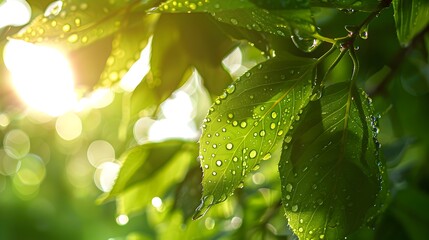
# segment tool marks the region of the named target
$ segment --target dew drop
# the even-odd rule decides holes
[[[283,130],[279,130],[281,131],[278,131],[277,135],[280,136],[284,133]]]
[[[237,162],[238,160],[238,158],[237,157],[233,157],[232,161],[233,159],[233,162]]]
[[[305,52],[311,52],[315,50],[321,43],[321,41],[315,38],[308,37],[304,37],[300,35],[299,30],[295,29],[293,32],[292,30],[293,34],[291,35],[291,39],[295,46],[299,49]]]
[[[266,133],[265,130],[261,130],[259,134],[261,137],[264,137]]]
[[[303,232],[304,230],[301,226],[298,230],[299,232]]]
[[[273,131],[276,127],[276,122],[275,124],[274,122],[270,124],[270,127]]]
[[[222,161],[221,160],[218,160],[217,159],[216,164],[218,167],[222,166]]]
[[[271,115],[272,118],[275,119],[277,118],[277,113],[276,112],[272,112]]]
[[[232,119],[234,116],[232,113],[229,113],[228,116],[228,118]]]
[[[227,150],[231,150],[233,148],[233,144],[232,143],[228,143],[227,145],[226,143],[226,148]]]
[[[311,101],[315,101],[319,100],[322,96],[322,92],[321,90],[317,90],[311,95],[310,100]]]
[[[217,144],[213,144],[212,146],[215,150],[217,148]]]
[[[323,234],[319,236],[320,239],[324,239],[325,235],[324,236]]]
[[[255,150],[251,150],[249,154],[249,157],[252,159],[256,157],[257,155],[257,151]]]
[[[293,188],[292,184],[288,183],[286,186],[286,190],[289,192],[291,192]]]
[[[70,31],[71,27],[69,24],[65,24],[62,28],[63,31],[66,32]]]
[[[78,38],[78,35],[77,34],[73,34],[71,35],[67,38],[68,42],[73,43],[77,42]]]
[[[246,128],[247,124],[248,123],[244,121],[240,123],[240,125],[242,128]]]
[[[209,169],[209,165],[207,164],[205,164],[204,167],[205,169]]]
[[[361,28],[359,32],[359,36],[360,38],[365,40],[366,39],[368,38],[368,25],[365,25],[365,26]]]
[[[212,174],[214,176],[218,175],[217,174],[217,172],[213,171]]]
[[[190,2],[189,7],[191,10],[195,10],[197,6],[195,3],[191,3]]]
[[[292,137],[290,136],[286,136],[284,140],[285,143],[290,143],[292,139]]]
[[[214,203],[214,196],[212,195],[208,195],[203,197],[200,204],[197,208],[193,216],[193,219],[196,220],[204,216],[210,208]]]
[[[232,20],[230,20],[233,25],[238,25],[238,20],[233,18],[230,19]]]
[[[297,212],[298,210],[298,205],[293,205],[295,206],[292,206],[291,210],[294,212]]]
[[[228,86],[226,90],[229,94],[235,93],[234,92],[236,88],[234,84],[232,84]]]
[[[271,157],[271,153],[267,153],[262,159],[263,160],[269,160]]]

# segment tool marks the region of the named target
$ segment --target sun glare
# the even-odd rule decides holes
[[[0,29],[6,26],[20,26],[25,24],[30,20],[31,14],[31,9],[27,2],[24,0],[7,0],[0,4]]]
[[[40,46],[25,42],[16,40],[11,40],[6,45],[4,51],[4,59],[6,67],[10,71],[12,83],[19,97],[31,108],[37,111],[45,113],[52,116],[58,116],[66,112],[71,110],[76,106],[77,98],[74,88],[73,74],[69,62],[61,52],[53,48],[44,46]]]

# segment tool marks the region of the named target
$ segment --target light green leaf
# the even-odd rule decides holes
[[[328,87],[320,100],[313,102],[308,105],[300,123],[293,132],[291,137],[286,137],[279,166],[282,188],[282,200],[290,226],[300,239],[342,239],[360,227],[365,223],[373,220],[374,216],[382,210],[382,206],[386,196],[385,163],[380,159],[377,138],[378,130],[376,126],[377,119],[374,115],[370,100],[364,92],[356,89],[350,82],[344,82]]]
[[[400,42],[403,46],[409,45],[409,42],[427,26],[429,22],[429,1],[425,0],[393,0],[394,16],[396,25],[397,35]]]
[[[139,182],[122,192],[116,197],[117,209],[118,214],[128,214],[140,211],[151,204],[151,200],[155,197],[159,197],[162,199],[168,195],[173,194],[172,190],[175,190],[171,187],[178,185],[184,178],[190,165],[197,157],[197,144],[189,142],[184,144],[182,149],[169,157],[167,153],[162,153],[163,149],[160,142],[157,152],[165,157],[159,158],[152,155],[151,164],[140,165],[139,171],[144,171],[145,168],[153,169],[152,164],[159,165],[158,161],[164,162],[160,171],[153,172],[150,176]],[[176,141],[176,143],[170,141],[171,147],[180,142]],[[169,151],[167,145],[167,152],[172,152],[171,150]]]
[[[159,6],[158,11],[174,13],[181,12],[209,12],[216,20],[255,31],[260,31],[282,36],[290,35],[292,31],[299,31],[301,35],[313,35],[316,31],[310,9],[306,8],[307,1],[298,2],[293,0],[282,9],[274,8],[269,10],[261,8],[257,4],[252,1],[235,0],[231,1],[215,0],[202,2],[197,0],[185,1],[169,0]],[[274,6],[266,2],[256,2],[265,7]]]
[[[203,131],[200,141],[200,147],[201,165],[204,173],[203,184],[203,194],[202,203],[197,210],[195,218],[202,216],[212,205],[222,202],[233,193],[235,189],[242,186],[244,178],[251,170],[259,167],[259,161],[271,158],[271,151],[278,147],[287,133],[293,121],[298,115],[301,110],[308,102],[312,93],[311,86],[314,75],[315,60],[288,57],[286,58],[274,58],[256,66],[227,88],[225,92],[216,100],[203,123]]]
[[[100,84],[104,87],[109,87],[116,82],[120,80],[140,57],[140,53],[147,45],[149,38],[153,33],[154,28],[154,24],[157,20],[159,16],[154,14],[141,16],[138,12],[137,14],[129,14],[124,20],[122,24],[122,28],[115,34],[112,43],[112,50],[107,60],[105,69],[101,75]]]
[[[110,35],[121,28],[121,22],[124,16],[128,14],[135,5],[130,3],[130,1],[117,1],[110,3],[104,1],[70,0],[65,1],[58,1],[48,7],[51,11],[47,14],[36,17],[27,28],[15,35],[14,38],[34,43],[40,43],[58,46],[66,50],[73,50],[87,45],[93,42]]]
[[[162,169],[172,161],[185,150],[190,150],[194,146],[196,147],[195,143],[176,140],[169,140],[161,143],[149,143],[132,148],[123,154],[121,158],[122,165],[115,183],[109,194],[101,200],[105,200],[119,195],[134,185],[148,181]]]

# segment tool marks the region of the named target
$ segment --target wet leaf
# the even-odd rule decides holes
[[[267,160],[271,158],[271,153],[279,144],[286,135],[293,121],[299,118],[300,111],[308,103],[311,93],[311,84],[313,77],[315,61],[311,59],[290,58],[274,58],[254,67],[226,89],[224,93],[215,101],[203,123],[203,131],[200,141],[200,147],[201,165],[204,173],[203,184],[203,194],[202,203],[197,211],[195,217],[201,217],[212,205],[222,202],[233,193],[235,189],[242,186],[245,176],[253,169],[258,169],[260,160]]]
[[[192,161],[195,161],[197,154],[197,144],[188,142],[181,151],[176,152],[176,154],[168,158],[168,161],[164,161],[161,171],[156,171],[148,177],[122,192],[116,197],[117,209],[118,214],[128,214],[140,211],[150,205],[153,198],[158,197],[162,199],[169,195],[174,194],[172,187],[178,185],[184,178]],[[152,161],[162,161],[167,158],[153,158]],[[166,150],[160,146],[158,150],[161,152]]]
[[[58,46],[65,50],[73,50],[89,44],[112,34],[121,28],[121,22],[124,16],[128,14],[137,4],[132,4],[128,1],[115,1],[111,3],[81,0],[70,0],[66,1],[57,1],[49,5],[44,15],[40,15],[33,20],[30,25],[17,34],[12,37],[34,43],[38,43]]]
[[[182,182],[178,186],[176,190],[174,200],[174,204],[173,208],[181,211],[183,215],[183,221],[185,222],[191,218],[194,213],[194,211],[198,204],[198,200],[200,199],[201,195],[201,183],[202,179],[201,172],[199,166],[195,166],[189,170]]]
[[[109,87],[116,82],[120,80],[140,57],[140,53],[147,45],[149,38],[153,33],[154,25],[159,16],[154,14],[150,15],[133,14],[129,14],[123,22],[121,28],[114,36],[112,43],[112,50],[107,60],[105,69],[101,75],[100,84],[104,87]]]
[[[400,42],[403,46],[408,45],[410,41],[426,27],[429,22],[429,2],[425,0],[393,0],[394,16],[396,25],[397,35]]]
[[[350,82],[344,82],[328,87],[319,101],[311,102],[306,110],[302,120],[292,134],[292,139],[285,138],[279,169],[282,186],[282,199],[289,225],[300,239],[342,239],[366,223],[373,220],[374,216],[382,210],[386,195],[385,164],[379,157],[379,144],[377,140],[377,119],[374,115],[370,100],[365,93],[350,86]]]
[[[148,181],[152,178],[171,161],[191,145],[195,145],[194,143],[177,140],[170,140],[160,143],[149,143],[132,148],[123,154],[121,158],[122,165],[119,174],[113,187],[106,198],[112,198],[122,193],[134,185]]]
[[[382,1],[366,0],[311,0],[310,6],[315,7],[323,7],[334,8],[343,9],[351,13],[355,11],[372,11],[376,9],[380,3]]]
[[[307,1],[297,2],[299,1],[289,1],[289,4],[285,3],[283,8],[279,9],[276,6],[283,3],[271,3],[271,1],[240,1],[242,0],[227,1],[217,0],[204,2],[195,0],[185,1],[169,0],[159,6],[158,11],[174,13],[179,12],[209,12],[216,20],[233,25],[256,31],[260,31],[282,36],[290,35],[293,30],[297,29],[303,34],[310,35],[316,32],[310,9],[307,8]],[[260,6],[266,7],[261,8]]]

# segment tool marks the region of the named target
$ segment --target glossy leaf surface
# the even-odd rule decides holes
[[[271,151],[276,148],[288,132],[290,127],[302,109],[308,102],[312,92],[311,87],[314,71],[315,61],[311,59],[289,58],[274,58],[256,66],[227,88],[225,92],[216,100],[214,105],[210,108],[209,113],[204,121],[202,135],[200,139],[200,147],[201,165],[204,173],[203,182],[203,199],[195,217],[201,216],[213,205],[223,201],[233,193],[235,189],[242,186],[245,176],[253,169],[258,169],[260,160],[267,160],[271,158]]]
[[[426,27],[429,22],[429,2],[425,0],[393,0],[394,16],[396,24],[397,34],[399,40],[402,45],[406,45],[421,31]]]
[[[342,239],[365,223],[371,221],[381,209],[386,196],[385,165],[380,159],[379,152],[379,144],[377,140],[377,119],[374,115],[370,100],[365,93],[350,86],[349,81],[329,86],[320,100],[310,103],[293,133],[291,138],[285,138],[279,169],[282,186],[282,200],[290,226],[300,239]]]

